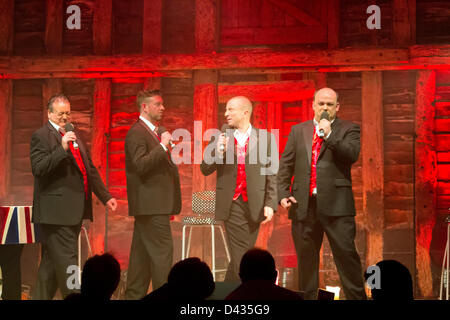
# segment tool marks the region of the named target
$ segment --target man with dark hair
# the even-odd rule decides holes
[[[83,142],[74,131],[65,132],[65,127],[71,118],[69,100],[64,94],[59,94],[52,97],[48,104],[48,122],[42,127],[33,133],[30,146],[30,153],[32,172],[34,177],[33,213],[32,222],[40,226],[42,242],[42,258],[38,273],[38,280],[33,292],[33,299],[52,299],[59,287],[63,297],[76,290],[67,286],[68,272],[68,266],[77,265],[78,248],[77,242],[83,218],[93,220],[92,209],[92,192],[110,209],[114,211],[117,206],[116,200],[110,195],[90,157],[89,152]]]
[[[240,265],[240,270],[239,274],[242,284],[227,296],[225,300],[302,300],[300,295],[290,290],[280,287],[275,284],[278,273],[275,266],[275,261],[272,255],[268,251],[261,249],[255,248],[246,252],[242,258]]]
[[[142,299],[147,293],[151,280],[153,291],[165,283],[173,261],[173,244],[169,216],[179,214],[181,210],[181,193],[178,169],[172,160],[168,149],[171,141],[171,134],[167,131],[161,133],[157,127],[163,116],[164,112],[163,99],[158,91],[143,90],[137,94],[137,102],[140,112],[139,119],[128,132],[125,141],[125,158],[129,215],[135,218],[133,237],[130,254],[127,284],[125,295],[125,299]]]
[[[358,125],[338,118],[337,113],[340,108],[336,92],[329,88],[322,88],[315,93],[312,107],[314,111],[314,119],[303,122],[292,127],[281,159],[278,175],[278,193],[280,204],[289,211],[289,217],[292,221],[292,235],[297,254],[299,270],[299,289],[305,292],[305,299],[317,299],[319,278],[319,257],[324,231],[327,235],[346,298],[353,300],[366,299],[361,263],[354,241],[356,232],[355,217],[356,213],[352,189],[351,166],[358,158],[360,150],[360,129]]]

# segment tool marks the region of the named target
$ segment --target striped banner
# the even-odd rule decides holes
[[[39,234],[38,230],[32,222],[32,206],[2,206],[0,209],[0,245],[7,244],[26,244],[39,242]]]

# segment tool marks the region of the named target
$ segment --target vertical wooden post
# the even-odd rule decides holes
[[[48,102],[52,96],[58,93],[62,93],[62,83],[60,79],[45,79],[43,83],[42,90],[43,115],[42,113],[43,123],[45,123],[48,119],[47,110],[47,106]]]
[[[327,8],[327,12],[328,34],[328,49],[335,49],[339,47],[339,32],[340,10],[340,0],[330,0],[326,2]]]
[[[3,146],[0,150],[0,172],[0,200],[7,202],[12,199],[7,198],[9,194],[10,177],[11,167],[11,142],[12,120],[12,80],[0,80],[0,114],[2,115],[0,118],[0,145]]]
[[[10,55],[13,51],[13,40],[14,36],[13,32],[14,26],[14,0],[4,0],[0,2],[0,55]]]
[[[218,45],[218,27],[217,22],[218,2],[217,0],[195,0],[195,34],[196,52],[201,53],[209,53],[215,51]]]
[[[203,156],[203,152],[209,141],[203,141],[202,137],[206,130],[213,128],[217,128],[217,117],[218,100],[217,87],[218,75],[216,70],[201,70],[194,72],[194,121],[201,121],[201,136],[199,136],[200,132],[194,132],[194,139],[193,144],[194,156],[193,158],[195,162],[195,155],[199,155],[201,160]],[[216,173],[207,177],[203,176],[200,170],[200,165],[195,163],[192,166],[193,173],[192,184],[192,192],[208,190],[215,190],[216,184]],[[204,245],[198,246],[193,246],[191,250],[191,255],[202,257],[207,262],[210,258],[210,249],[211,238],[208,236],[204,237],[194,233],[193,243],[201,243]]]
[[[435,147],[434,135],[435,117],[435,109],[434,104],[436,88],[436,80],[435,71],[429,70],[418,71],[416,86],[416,117],[415,130],[416,134],[415,149],[415,206],[416,266],[417,282],[421,297],[431,297],[433,293],[430,256],[429,252],[433,229],[436,217],[436,199],[437,177],[437,157]]]
[[[383,259],[383,241],[384,219],[384,153],[383,130],[383,102],[382,79],[382,73],[378,71],[376,72],[362,72],[362,117],[361,140],[362,176],[363,210],[366,224],[367,232],[366,265],[372,265]]]
[[[95,2],[93,22],[93,47],[95,55],[107,55],[111,54],[112,42],[111,38],[112,30],[112,0],[96,0]]]
[[[155,54],[160,54],[162,45],[161,38],[162,40],[162,0],[155,0],[151,1],[143,1],[143,7],[144,18],[143,25],[143,48],[142,50],[144,55]],[[157,77],[153,77],[151,78],[146,78],[144,81],[144,88],[146,89],[153,90],[161,88],[161,78]]]
[[[415,44],[416,34],[416,0],[393,0],[393,31],[394,45],[401,46],[406,46],[410,45]]]
[[[108,156],[106,152],[106,141],[105,133],[109,133],[111,117],[111,79],[98,79],[95,81],[94,94],[94,111],[92,125],[93,130],[91,140],[91,157],[94,164],[97,168],[103,181],[106,185],[106,178],[108,173],[106,171],[106,161]],[[99,55],[111,55],[112,47],[112,0],[95,0],[93,24],[93,46],[94,54]],[[94,219],[89,230],[92,249],[94,254],[103,252],[105,248],[105,216],[106,210],[103,204],[95,197],[93,203]]]
[[[94,96],[94,110],[92,126],[93,130],[91,144],[91,155],[93,163],[97,168],[103,181],[106,182],[106,178],[107,174],[106,169],[106,159],[108,155],[106,153],[106,140],[105,133],[108,133],[110,129],[111,111],[110,107],[111,101],[111,79],[97,79],[95,83]],[[92,248],[94,254],[103,252],[104,248],[105,226],[105,208],[101,202],[95,197],[94,203],[95,217],[90,229],[90,237]]]
[[[62,50],[63,19],[64,14],[63,9],[63,1],[57,0],[46,0],[46,18],[45,41],[46,48],[48,54],[52,55],[56,55],[61,54]]]

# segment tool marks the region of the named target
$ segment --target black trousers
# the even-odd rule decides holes
[[[256,223],[251,220],[248,203],[243,201],[241,195],[237,200],[233,201],[231,206],[229,219],[224,222],[229,248],[231,259],[225,277],[225,281],[240,281],[239,272],[240,262],[243,256],[249,249],[253,248],[256,242],[259,230],[260,223]]]
[[[170,215],[149,215],[147,216],[135,216],[134,230],[130,254],[125,299],[130,300],[136,300],[141,299],[146,296],[151,280],[153,290],[157,289],[167,282],[168,275],[172,266],[173,260],[173,243],[170,225]]]
[[[0,266],[2,274],[2,300],[21,300],[21,255],[24,244],[11,244],[9,245],[0,245]]]
[[[320,251],[323,239],[323,232],[327,235],[346,298],[350,300],[366,299],[362,269],[360,259],[356,249],[354,241],[356,232],[356,228],[354,216],[324,217],[318,217],[316,211],[316,201],[314,197],[309,200],[308,213],[306,219],[301,221],[292,220],[292,234],[298,260],[299,282],[299,290],[305,292],[305,299],[317,299],[318,286],[319,282],[319,269]]]
[[[41,261],[38,272],[38,278],[32,296],[32,300],[50,300],[54,298],[57,289],[59,288],[63,298],[72,293],[79,292],[78,288],[70,288],[67,284],[68,277],[73,277],[75,273],[68,273],[68,267],[78,265],[78,237],[81,227],[81,223],[75,226],[65,226],[40,224],[42,240],[41,255]]]

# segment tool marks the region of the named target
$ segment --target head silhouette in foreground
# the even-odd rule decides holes
[[[382,300],[386,301],[391,300],[393,301],[398,300],[414,300],[413,291],[413,284],[411,275],[408,269],[401,263],[395,260],[382,260],[375,265],[379,267],[380,272],[379,283],[379,288],[374,287],[371,290],[373,300]],[[365,275],[367,281],[372,274],[366,272]]]
[[[242,284],[227,296],[225,300],[302,300],[301,296],[295,292],[281,287],[275,284],[278,274],[273,256],[267,251],[259,248],[253,248],[246,252],[241,259],[239,276],[241,277]]]
[[[109,300],[119,284],[121,271],[119,262],[110,254],[106,253],[102,255],[96,255],[87,260],[83,268],[81,287],[81,297],[94,300]]]

